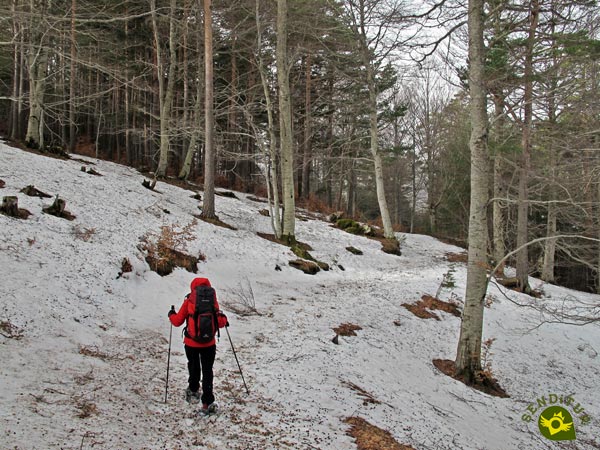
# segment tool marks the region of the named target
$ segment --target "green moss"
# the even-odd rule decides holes
[[[350,227],[354,227],[358,226],[357,222],[351,219],[339,219],[336,224],[337,227],[343,230],[347,230]]]

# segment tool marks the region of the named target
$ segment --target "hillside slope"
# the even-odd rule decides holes
[[[257,232],[271,233],[269,219],[258,212],[266,206],[238,193],[236,198],[217,197],[218,218],[238,229],[230,230],[200,221],[193,227],[196,239],[188,244],[188,253],[206,255],[198,274],[210,278],[231,321],[230,333],[251,394],[246,395],[226,333],[221,336],[215,367],[215,393],[223,412],[211,419],[202,419],[181,399],[188,377],[180,329],[173,329],[168,402],[164,403],[167,356],[170,328],[166,316],[171,303],[179,307],[195,274],[179,269],[164,278],[149,270],[138,247],[141,237],[170,224],[188,225],[199,211],[192,192],[159,182],[154,192],[141,187],[142,176],[133,169],[104,161],[63,161],[27,153],[0,143],[0,178],[6,182],[0,196],[18,195],[19,205],[33,213],[26,221],[0,215],[0,361],[0,449],[189,449],[356,449],[344,419],[355,415],[391,432],[398,441],[418,449],[490,449],[600,448],[600,327],[539,326],[539,314],[509,301],[528,302],[518,294],[490,288],[491,307],[486,309],[484,339],[493,338],[491,361],[494,374],[511,398],[499,399],[471,389],[437,371],[431,361],[436,358],[454,359],[460,319],[440,311],[441,321],[419,319],[401,305],[418,301],[424,293],[434,295],[449,270],[454,282],[440,292],[441,299],[463,299],[466,273],[464,264],[448,262],[445,253],[462,251],[426,236],[403,234],[402,257],[382,253],[378,242],[341,232],[322,220],[308,219],[297,221],[297,238],[311,246],[314,257],[330,264],[332,269],[310,277],[287,265],[295,256],[285,247],[257,236]],[[550,394],[571,394],[593,419],[577,428],[577,441],[566,447],[542,438],[535,424],[520,420],[530,402]],[[70,222],[41,212],[52,200],[26,196],[18,191],[30,184],[44,192],[64,198],[75,219]],[[542,302],[559,302],[570,297],[598,304],[600,297],[532,282],[547,294]],[[248,294],[251,286],[259,315],[238,316],[226,307]],[[349,322],[363,327],[354,337],[340,337],[340,345],[332,344],[333,328]],[[132,261],[133,271],[118,278],[122,258]],[[94,176],[80,170],[85,163],[103,176]],[[345,249],[352,245],[365,254],[355,256]]]

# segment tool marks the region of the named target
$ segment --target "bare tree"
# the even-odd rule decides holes
[[[214,101],[213,78],[213,42],[212,23],[211,0],[204,0],[204,52],[205,74],[205,150],[204,191],[203,210],[202,215],[207,218],[215,218],[215,187],[216,157],[214,145],[214,118],[213,105]]]
[[[283,207],[282,238],[289,243],[295,242],[295,204],[294,171],[293,165],[294,159],[291,101],[289,82],[289,64],[287,53],[287,28],[288,16],[287,0],[277,0],[277,44],[276,49],[277,75],[279,94],[279,110],[280,132],[282,189]]]
[[[471,163],[471,200],[470,207],[467,282],[464,308],[455,364],[456,375],[463,376],[468,385],[472,383],[477,372],[481,370],[481,354],[484,302],[487,286],[487,237],[488,169],[488,150],[487,146],[488,132],[487,104],[485,82],[485,52],[483,36],[484,24],[484,0],[469,0],[468,7],[469,52],[469,76],[471,135],[470,141]]]

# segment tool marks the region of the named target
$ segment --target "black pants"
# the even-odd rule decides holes
[[[202,393],[201,400],[203,404],[209,404],[213,403],[215,399],[213,393],[213,365],[215,360],[216,350],[216,344],[210,347],[202,348],[193,347],[185,345],[185,350],[188,361],[189,380],[188,378],[189,387],[192,392],[197,392],[200,386],[200,373],[202,370]]]

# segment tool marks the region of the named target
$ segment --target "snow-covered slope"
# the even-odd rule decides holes
[[[173,329],[168,402],[164,401],[170,326],[166,316],[171,303],[179,307],[194,274],[179,269],[164,278],[150,271],[138,248],[141,236],[166,224],[187,225],[199,211],[192,192],[159,182],[155,193],[141,186],[142,176],[133,169],[102,161],[92,161],[101,178],[81,171],[82,161],[63,161],[27,153],[0,143],[0,178],[6,182],[0,196],[15,195],[32,216],[25,221],[0,215],[0,321],[4,326],[0,339],[0,449],[190,449],[356,449],[343,420],[355,414],[389,431],[398,441],[418,449],[500,449],[593,448],[600,440],[600,330],[598,326],[538,325],[537,313],[513,304],[495,287],[489,288],[495,302],[486,311],[484,339],[493,338],[491,361],[494,374],[511,397],[502,400],[471,389],[437,371],[431,360],[455,358],[460,319],[442,312],[442,321],[418,319],[400,305],[418,301],[424,293],[434,295],[451,267],[456,286],[443,289],[439,297],[463,299],[466,271],[464,264],[448,262],[444,254],[461,250],[425,236],[403,235],[403,256],[384,255],[376,241],[343,233],[318,220],[297,221],[297,238],[313,247],[312,255],[333,267],[312,277],[287,265],[295,256],[285,247],[260,238],[256,232],[271,233],[269,219],[258,212],[266,206],[238,193],[238,199],[217,197],[218,218],[238,229],[234,231],[199,221],[193,229],[197,238],[189,244],[188,253],[207,255],[198,272],[211,280],[232,323],[229,330],[251,394],[246,394],[227,335],[221,335],[215,367],[215,392],[223,412],[212,418],[200,419],[181,397],[188,377],[180,329]],[[562,447],[542,437],[534,424],[520,420],[529,404],[548,394],[571,394],[593,419],[588,425],[577,423],[576,447]],[[76,219],[71,222],[41,212],[52,200],[24,196],[19,190],[28,185],[65,199]],[[250,286],[260,315],[237,316],[226,307]],[[598,304],[600,297],[543,285],[550,302],[570,296]],[[333,328],[347,321],[362,326],[356,337],[340,337],[340,345],[332,344]],[[134,271],[117,279],[124,256],[132,262]],[[377,401],[367,402],[353,386],[359,386]],[[349,245],[364,251],[360,257],[345,250]],[[506,293],[510,298],[526,301],[517,294]],[[76,235],[88,231],[89,240]]]

